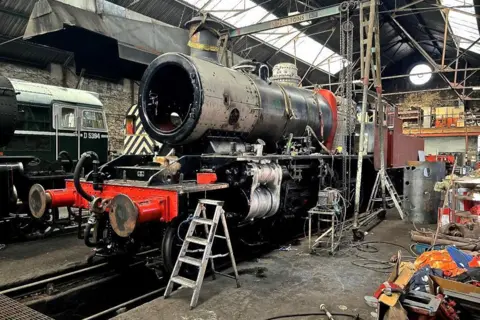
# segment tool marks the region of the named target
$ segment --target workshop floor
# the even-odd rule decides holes
[[[205,279],[197,307],[190,312],[189,307],[192,290],[183,288],[173,293],[172,297],[166,300],[159,298],[120,315],[115,319],[122,320],[132,319],[193,320],[214,320],[267,319],[271,317],[285,314],[319,312],[319,304],[325,304],[330,312],[357,313],[364,319],[374,319],[370,313],[375,310],[367,306],[364,300],[364,295],[371,295],[378,286],[387,279],[387,274],[356,266],[352,262],[361,262],[357,254],[377,260],[388,260],[398,251],[398,247],[386,244],[373,244],[379,251],[375,253],[360,252],[351,247],[345,248],[332,258],[326,252],[319,255],[306,254],[307,241],[303,240],[299,246],[293,246],[290,251],[274,251],[253,262],[238,263],[242,287],[237,289],[233,280],[219,276],[214,282],[210,277]],[[411,224],[399,220],[394,210],[387,215],[387,220],[379,225],[366,237],[365,241],[387,241],[408,247],[410,243],[409,232],[412,228]],[[295,318],[297,319],[321,319],[317,317]],[[403,251],[403,256],[408,256],[408,252]]]
[[[51,237],[45,239],[19,243],[8,244],[4,249],[0,250],[0,287],[11,285],[32,278],[67,269],[86,264],[86,258],[91,250],[84,245],[83,241],[76,238],[76,234],[70,234]]]

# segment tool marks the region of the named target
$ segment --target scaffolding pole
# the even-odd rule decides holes
[[[362,179],[363,158],[365,154],[365,122],[368,99],[369,76],[371,67],[373,40],[376,17],[376,8],[377,10],[376,0],[370,0],[369,8],[370,6],[368,25],[368,29],[366,42],[367,48],[366,47],[365,57],[361,56],[361,65],[363,68],[363,87],[362,106],[360,120],[360,127],[359,148],[357,164],[355,191],[354,216],[353,229],[354,235],[358,229],[358,220],[360,205],[360,194]],[[364,28],[365,21],[360,21],[360,28]],[[361,38],[361,46],[365,46],[365,39]],[[364,7],[363,3],[359,6],[362,11]],[[380,55],[375,55],[378,60]],[[383,155],[381,155],[382,159]]]
[[[382,86],[381,73],[383,70],[381,67],[381,55],[380,32],[379,19],[378,14],[375,14],[375,25],[376,31],[374,35],[375,37],[375,67],[373,71],[374,75],[374,79],[375,87],[377,95],[377,100],[378,124],[380,148],[380,171],[381,191],[382,203],[383,209],[387,210],[386,201],[386,193],[385,186],[386,182],[385,171],[385,159],[384,130],[384,124],[385,112],[384,105],[382,101]]]

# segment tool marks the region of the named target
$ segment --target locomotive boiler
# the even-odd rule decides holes
[[[85,244],[94,248],[97,254],[107,256],[136,253],[143,246],[160,248],[159,264],[169,273],[174,265],[185,226],[199,199],[204,198],[223,200],[234,244],[249,246],[270,241],[286,232],[294,232],[295,226],[302,226],[308,210],[316,205],[318,191],[326,187],[341,187],[344,182],[341,178],[346,158],[355,159],[347,154],[335,154],[332,149],[337,127],[337,104],[334,94],[327,90],[306,90],[299,87],[294,65],[270,77],[270,70],[264,63],[244,61],[231,68],[218,64],[215,52],[206,52],[196,55],[192,49],[192,56],[176,53],[166,53],[156,58],[145,71],[139,90],[138,112],[143,127],[150,137],[163,145],[151,155],[123,155],[99,167],[98,156],[92,152],[84,153],[76,167],[73,180],[66,180],[66,188],[45,190],[40,186],[34,186],[30,193],[30,210],[37,215],[42,215],[47,209],[60,206],[72,206],[91,212],[84,236]],[[197,24],[193,31],[191,40],[208,42],[212,35],[209,29]],[[83,165],[93,160],[93,169],[84,179],[79,179]]]
[[[241,142],[251,143],[263,139],[267,152],[274,152],[276,143],[287,133],[297,137],[304,135],[308,126],[320,137],[325,138],[328,148],[333,141],[336,125],[336,99],[330,91],[322,90],[318,93],[289,85],[267,81],[268,71],[266,65],[247,62],[236,66],[235,70],[201,59],[178,53],[168,53],[157,58],[148,67],[143,77],[140,92],[141,119],[148,134],[156,140],[169,145],[189,145],[206,136],[218,136],[236,139]],[[241,72],[246,70],[254,72]]]

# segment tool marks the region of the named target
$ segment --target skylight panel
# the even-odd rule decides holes
[[[308,64],[312,64],[317,68],[329,73],[334,74],[338,73],[343,67],[341,56],[313,39],[293,26],[285,26],[272,30],[253,34],[253,36],[267,43],[276,48],[296,57],[300,60]],[[250,0],[184,0],[199,9],[209,12],[214,16],[238,28],[262,22],[278,19],[278,17]],[[330,57],[330,64],[323,61]]]
[[[466,49],[475,41],[480,37],[477,20],[475,16],[474,17],[475,11],[473,0],[442,0],[442,5],[450,7],[454,7],[454,10],[450,10],[449,15],[449,24],[454,35],[459,37],[455,40],[460,48]],[[480,45],[476,44],[471,48],[469,50],[474,52],[480,54]]]

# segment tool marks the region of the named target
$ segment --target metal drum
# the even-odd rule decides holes
[[[434,191],[434,187],[435,183],[442,180],[446,174],[445,162],[415,162],[410,166],[405,168],[404,173],[404,193],[403,210],[408,216],[408,220],[416,223],[429,224],[433,224],[437,222],[437,210],[441,205],[441,193]]]

